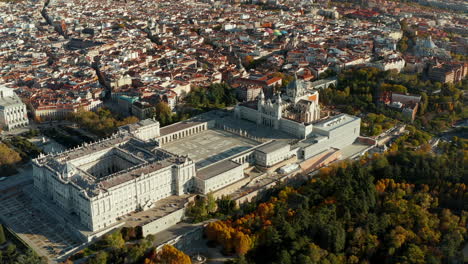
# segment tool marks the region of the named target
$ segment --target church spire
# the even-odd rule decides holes
[[[265,97],[263,91],[263,90],[262,88],[258,97],[257,106],[258,110],[260,110],[262,106],[263,106],[265,101]]]
[[[288,84],[287,89],[287,95],[292,101],[297,102],[299,98],[299,97],[303,96],[305,92],[304,91],[303,85],[301,81],[299,79],[296,72],[294,74],[294,80]]]

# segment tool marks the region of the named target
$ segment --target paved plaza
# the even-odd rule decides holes
[[[237,130],[241,129],[246,132],[250,135],[256,137],[263,138],[266,140],[280,140],[290,142],[296,140],[292,135],[288,134],[283,131],[274,129],[270,127],[267,127],[258,125],[254,122],[249,121],[241,119],[238,119],[232,116],[227,116],[223,118],[221,123],[225,126],[229,128]]]
[[[162,146],[162,148],[176,154],[183,155],[187,155],[196,162],[197,168],[205,167],[215,162],[226,158],[246,150],[261,143],[255,141],[226,131],[214,129],[215,130],[209,129],[211,130],[206,130],[194,135],[171,142]]]
[[[6,197],[0,201],[0,211],[1,217],[12,230],[16,233],[36,251],[40,255],[46,256],[49,260],[53,261],[66,252],[76,247],[80,244],[64,226],[58,223],[51,217],[33,207],[31,198],[23,193],[18,193],[17,195]]]

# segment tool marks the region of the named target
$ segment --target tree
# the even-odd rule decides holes
[[[6,238],[4,233],[3,226],[4,225],[0,224],[0,245],[6,242]]]
[[[421,264],[426,263],[425,259],[425,255],[423,251],[422,251],[420,247],[414,244],[410,244],[408,247],[406,254],[406,258],[408,262],[408,263],[417,264]]]
[[[122,236],[122,233],[118,231],[105,235],[103,238],[103,242],[106,247],[115,248],[121,248],[125,245],[125,241]]]
[[[43,264],[47,263],[46,258],[37,256],[32,250],[28,249],[24,254],[21,254],[19,255],[14,263],[19,264]]]
[[[425,113],[428,105],[429,100],[428,97],[427,93],[423,92],[421,92],[421,100],[419,113],[422,115]]]
[[[128,241],[136,239],[137,237],[136,231],[134,227],[123,227],[120,231],[122,234],[122,238],[126,241]]]
[[[467,195],[463,177],[466,163],[466,145],[458,139],[448,145],[442,144],[438,155],[405,150],[384,155],[366,156],[357,161],[338,163],[319,172],[314,178],[298,188],[288,187],[281,187],[271,192],[272,196],[268,200],[257,203],[249,203],[251,208],[238,212],[225,220],[209,223],[204,233],[208,238],[221,244],[226,253],[237,253],[243,255],[247,263],[368,263],[384,260],[389,263],[447,263],[459,253],[467,233],[466,226],[468,215],[463,209],[465,203],[456,201]],[[415,134],[414,138],[426,137],[415,128],[409,127],[410,134]],[[445,207],[446,203],[453,206],[453,211]],[[376,115],[370,118],[377,120],[380,116]]]
[[[399,41],[397,45],[397,49],[401,52],[403,53],[407,51],[408,49],[408,38],[405,36],[403,36]]]
[[[384,83],[381,87],[382,90],[385,91],[389,91],[397,93],[401,93],[403,94],[407,93],[407,88],[404,86],[403,85],[391,84]]]
[[[327,255],[328,255],[328,252],[317,245],[313,243],[309,245],[309,256],[312,262],[315,263],[319,263],[319,261]]]
[[[5,144],[4,144],[0,142],[0,175],[7,176],[7,175],[11,175],[16,173],[16,165],[22,160],[22,156],[25,160],[36,155],[36,152],[27,153],[23,152],[20,153],[14,150]],[[13,145],[11,141],[9,141],[8,144]],[[38,148],[36,147],[34,150]]]
[[[208,213],[214,213],[216,211],[216,207],[217,207],[216,201],[212,193],[208,193],[206,199],[206,208]]]
[[[276,263],[287,264],[292,264],[291,257],[291,256],[288,252],[287,250],[282,250],[280,254],[279,261]]]
[[[235,91],[230,86],[225,83],[214,83],[207,87],[196,87],[187,95],[185,99],[187,103],[193,107],[198,108],[222,108],[233,105],[237,102],[235,96]]]
[[[136,117],[134,116],[130,116],[125,118],[120,122],[119,121],[118,126],[122,126],[123,125],[136,123],[140,120]]]
[[[97,251],[96,255],[95,255],[89,259],[88,264],[106,264],[108,259],[108,253],[105,251],[102,250],[98,252]]]
[[[209,215],[207,199],[206,197],[197,197],[196,196],[195,201],[189,203],[188,207],[187,208],[187,216],[192,218],[193,222],[199,222],[203,221],[207,219]]]
[[[249,236],[237,231],[233,234],[235,252],[239,255],[245,255],[251,247],[252,242]]]
[[[166,103],[162,101],[158,103],[157,103],[155,107],[155,116],[154,116],[161,124],[163,126],[171,123],[172,119],[172,112],[170,108],[167,103]]]
[[[165,245],[159,253],[157,257],[157,261],[160,261],[157,263],[166,264],[190,264],[192,263],[190,257],[177,249],[171,245]]]
[[[73,120],[90,131],[98,135],[103,136],[108,136],[116,131],[117,127],[137,122],[139,118],[133,117],[128,117],[124,119],[117,119],[113,117],[115,116],[109,109],[101,108],[97,112],[87,111],[81,109],[77,112],[72,115]]]
[[[8,165],[12,165],[21,161],[21,157],[20,156],[17,152],[10,148],[6,145],[2,143],[0,143],[0,166]]]
[[[457,228],[445,234],[441,242],[441,249],[445,257],[453,257],[457,254],[458,250],[463,243],[464,241],[464,234],[466,234],[466,229],[461,228]]]
[[[216,201],[218,210],[219,213],[225,215],[232,215],[234,212],[237,206],[236,202],[233,200],[232,200],[230,196],[224,196],[224,194],[221,198]]]
[[[127,261],[131,263],[135,263],[136,262],[141,258],[142,258],[147,250],[151,245],[151,244],[149,241],[145,240],[141,240],[140,242],[131,246],[127,252],[126,257],[127,255]]]
[[[380,135],[382,132],[382,126],[380,125],[374,125],[372,131],[372,135],[375,136]]]

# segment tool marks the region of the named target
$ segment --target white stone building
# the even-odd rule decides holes
[[[291,151],[291,147],[288,143],[281,141],[273,141],[256,149],[255,154],[256,165],[257,164],[263,167],[269,167],[274,165],[285,160],[286,160],[295,155],[295,153]]]
[[[361,121],[359,117],[357,117],[345,114],[341,114],[315,124],[314,123],[313,131],[308,138],[299,143],[300,148],[298,157],[302,159],[308,159],[320,153],[330,149],[330,148],[341,149],[352,144],[359,137],[360,131],[360,125]]]
[[[214,191],[218,190],[228,185],[236,182],[244,178],[244,167],[239,163],[235,162],[231,160],[226,160],[203,169],[197,171],[197,175],[195,178],[195,187],[197,192],[204,194]]]
[[[0,125],[8,130],[27,126],[29,123],[27,115],[27,111],[26,106],[16,94],[13,89],[4,86],[0,86]]]
[[[404,68],[406,64],[406,61],[401,57],[395,54],[393,54],[393,55],[389,57],[379,61],[372,63],[369,64],[369,65],[377,68],[383,71],[394,70],[398,71],[396,72],[401,72]]]
[[[206,194],[213,192],[229,190],[233,191],[232,186],[246,179],[244,170],[256,166],[269,169],[288,159],[306,160],[331,148],[340,149],[352,144],[359,135],[360,118],[343,114],[312,123],[305,124],[281,117],[285,112],[274,112],[275,108],[290,107],[305,101],[312,104],[319,94],[306,94],[290,93],[283,104],[282,98],[278,98],[279,104],[264,104],[266,110],[259,115],[264,120],[272,120],[272,123],[254,121],[252,130],[271,130],[279,119],[279,129],[287,132],[291,137],[271,139],[254,137],[243,130],[249,122],[238,120],[228,111],[217,111],[201,115],[185,121],[161,128],[158,122],[150,119],[143,120],[137,123],[120,127],[118,132],[109,138],[56,154],[42,155],[33,161],[34,188],[64,211],[57,210],[57,215],[73,215],[88,232],[87,239],[101,233],[117,224],[122,216],[141,210],[152,208],[157,202],[170,196],[182,196],[193,193]],[[170,218],[158,218],[149,230],[161,231],[162,226],[174,225],[182,216],[180,212]],[[233,132],[224,126],[240,121],[243,125],[241,131]],[[301,111],[314,113],[314,119],[319,117],[318,104],[313,107]],[[210,142],[215,133],[225,136],[215,145]],[[307,96],[308,99],[301,98],[294,103],[294,96]],[[198,149],[203,146],[210,151]],[[230,138],[237,143],[231,145]]]
[[[42,156],[33,161],[33,169],[34,187],[60,207],[67,213],[76,214],[81,224],[94,232],[105,228],[117,222],[117,218],[130,212],[148,209],[157,201],[172,195],[181,195],[192,191],[195,168],[193,161],[186,157],[178,156],[157,148],[158,144],[153,141],[144,141],[139,139],[141,131],[148,130],[151,134],[154,127],[159,127],[159,124],[151,125],[148,119],[141,127],[129,132],[124,129],[110,138],[67,151],[59,154]],[[142,129],[147,124],[150,129]]]
[[[305,88],[303,82],[297,78],[288,85],[286,94],[282,96],[278,95],[274,101],[270,99],[266,100],[262,91],[256,103],[252,102],[237,105],[234,110],[236,118],[249,120],[258,124],[276,129],[281,130],[298,138],[306,138],[312,131],[312,127],[311,123],[320,119],[319,95],[317,91],[310,91]]]

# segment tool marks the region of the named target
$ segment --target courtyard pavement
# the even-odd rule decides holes
[[[52,262],[66,252],[80,245],[80,242],[76,240],[73,236],[63,225],[59,224],[56,220],[35,208],[32,204],[32,199],[20,191],[15,195],[11,195],[0,200],[0,217],[10,228],[39,254],[46,257]]]
[[[255,141],[226,131],[215,129],[209,129],[193,135],[163,145],[162,148],[172,153],[183,155],[187,155],[196,162],[197,168],[201,168],[241,152],[247,150],[260,143]]]

